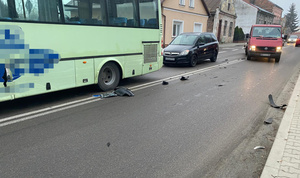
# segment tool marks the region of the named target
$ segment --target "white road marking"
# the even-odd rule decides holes
[[[0,127],[8,125],[22,121],[31,119],[37,117],[49,114],[63,110],[86,104],[97,101],[100,99],[101,101],[101,98],[100,98],[91,97],[87,98],[71,102],[55,106],[49,107],[42,109],[26,113],[13,116],[5,118],[0,120]]]
[[[83,99],[66,103],[55,106],[49,107],[42,109],[26,113],[13,116],[1,119],[0,120],[0,127],[2,127],[20,122],[29,120],[38,117],[43,116],[57,112],[65,110],[79,106],[95,102],[103,99],[95,97],[89,97],[84,99]],[[155,81],[139,85],[128,88],[133,91],[136,91],[147,88],[157,85],[161,85],[162,81],[172,81],[177,80],[182,76],[190,76],[205,72],[222,67],[223,67],[235,64],[241,62],[245,61],[243,60],[232,60],[234,61],[224,62],[224,63],[205,68],[173,76],[162,79]]]

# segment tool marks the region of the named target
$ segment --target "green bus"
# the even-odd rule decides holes
[[[162,32],[160,0],[0,0],[0,101],[8,100],[50,92],[71,88],[94,84],[102,91],[109,91],[117,87],[121,79],[145,74],[159,70],[162,66],[161,45]]]

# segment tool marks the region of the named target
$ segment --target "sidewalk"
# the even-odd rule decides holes
[[[300,77],[299,77],[296,84],[284,115],[278,130],[275,140],[273,144],[266,163],[260,178],[275,178],[273,177],[280,178],[300,178],[300,101],[299,103],[300,97]]]
[[[245,43],[219,43],[219,47],[224,48],[229,47],[242,46],[240,47],[244,46]]]

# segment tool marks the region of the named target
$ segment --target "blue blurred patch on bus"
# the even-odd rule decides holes
[[[35,77],[48,72],[48,69],[54,68],[54,64],[58,63],[60,59],[60,55],[56,53],[50,49],[30,49],[29,44],[25,44],[24,37],[24,33],[20,27],[11,25],[7,26],[0,26],[0,77],[0,82],[4,82],[4,80],[1,76],[3,76],[6,68],[10,70],[12,74],[12,80],[16,80],[26,73],[30,74],[34,74]],[[34,88],[32,84],[25,86],[30,86],[30,88]]]

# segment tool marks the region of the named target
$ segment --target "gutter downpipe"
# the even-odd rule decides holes
[[[165,29],[166,25],[166,17],[163,12],[163,4],[164,0],[161,0],[161,7],[162,15],[164,19],[163,20],[163,42],[162,47],[165,48],[165,33],[166,29],[165,31],[166,27]]]
[[[164,18],[163,22],[164,20],[163,24],[164,22],[163,29],[163,48],[165,48],[165,35],[166,27],[165,29],[166,23],[166,17],[162,12],[162,15]]]

